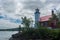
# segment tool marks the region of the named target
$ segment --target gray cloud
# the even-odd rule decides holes
[[[60,3],[60,0],[47,0],[46,3],[56,3],[54,4],[59,3]]]
[[[31,0],[27,0],[23,2],[22,2],[24,6],[23,10],[24,9],[27,9],[32,10],[37,8],[41,8],[45,5],[43,4],[42,3],[40,0],[34,0],[36,1]]]
[[[3,4],[1,4],[4,10],[8,13],[9,13],[13,12],[14,14],[15,10],[15,5],[14,1],[5,0],[1,0],[1,3]]]
[[[56,7],[59,3],[60,5],[60,0],[47,0],[45,1],[47,2],[43,3],[39,0],[26,0],[21,3],[25,6],[22,8],[25,9],[32,10],[37,8],[42,9],[46,7],[44,6],[48,6],[50,4],[54,4]]]

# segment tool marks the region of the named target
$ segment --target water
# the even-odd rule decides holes
[[[9,40],[9,39],[13,33],[14,34],[18,32],[16,31],[0,31],[0,40]]]

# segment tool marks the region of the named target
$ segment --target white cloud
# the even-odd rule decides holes
[[[60,4],[55,8],[58,10],[60,9]]]
[[[48,0],[39,0],[43,3],[44,3]]]
[[[20,3],[22,2],[18,0],[17,2],[16,0],[16,9],[15,13],[18,14],[22,11],[23,7],[22,3]]]
[[[19,24],[13,23],[12,23],[7,20],[0,19],[0,29],[6,28],[4,29],[9,28],[15,28],[19,26]]]

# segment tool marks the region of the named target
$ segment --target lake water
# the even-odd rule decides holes
[[[0,40],[9,40],[9,39],[13,33],[14,34],[18,32],[16,31],[0,31]]]

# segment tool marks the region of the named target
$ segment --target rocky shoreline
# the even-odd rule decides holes
[[[43,40],[41,39],[31,39],[24,37],[19,33],[15,33],[17,34],[13,34],[11,38],[8,40]]]
[[[13,34],[11,38],[8,40],[53,40],[51,39],[41,39],[37,38],[39,39],[35,38],[28,38],[27,36],[27,38],[23,36],[19,33],[15,33],[17,34]]]

